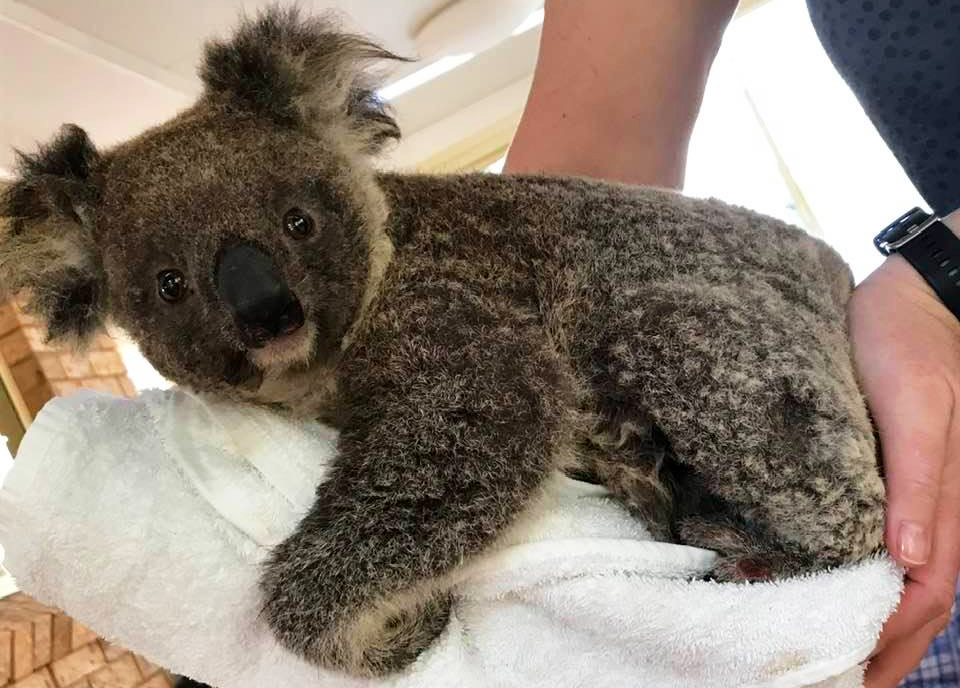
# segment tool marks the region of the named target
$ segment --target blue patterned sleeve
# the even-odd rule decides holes
[[[807,0],[810,16],[827,53],[914,184],[934,211],[944,215],[960,207],[960,0]]]

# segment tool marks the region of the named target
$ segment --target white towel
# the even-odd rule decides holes
[[[380,687],[499,687],[786,688],[814,685],[844,688],[862,685],[862,665],[901,591],[901,573],[889,559],[873,560],[851,568],[772,584],[734,585],[689,580],[709,567],[715,555],[703,550],[649,541],[649,533],[597,488],[556,476],[541,517],[514,532],[511,542],[471,564],[456,590],[454,610],[446,632],[409,670],[382,683],[351,680],[308,665],[278,646],[258,617],[257,577],[268,548],[282,539],[306,509],[336,447],[333,430],[254,409],[205,401],[180,391],[151,392],[131,401],[85,392],[49,403],[28,431],[0,497],[0,539],[7,551],[6,563],[25,592],[61,608],[102,634],[173,670],[221,688]]]

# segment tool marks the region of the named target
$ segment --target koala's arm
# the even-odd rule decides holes
[[[558,361],[546,348],[535,322],[508,307],[440,292],[417,299],[403,311],[381,312],[366,335],[357,344],[343,375],[348,415],[341,433],[340,453],[328,481],[319,487],[315,504],[293,535],[273,552],[262,583],[265,616],[282,644],[316,664],[358,675],[380,675],[406,667],[442,631],[447,618],[451,570],[490,544],[533,499],[554,463],[569,424],[563,421],[569,403]]]

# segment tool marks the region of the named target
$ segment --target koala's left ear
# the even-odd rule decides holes
[[[229,40],[208,42],[199,71],[208,96],[218,97],[230,106],[270,117],[282,125],[317,127],[346,135],[364,152],[376,153],[388,140],[400,138],[400,131],[387,106],[376,94],[375,80],[367,68],[377,60],[404,60],[365,38],[341,31],[329,15],[318,17],[303,17],[296,7],[281,7],[274,5],[262,11],[253,19],[245,20]]]
[[[65,125],[53,141],[34,154],[19,153],[18,176],[0,195],[0,296],[7,298],[24,291],[29,295],[27,310],[45,322],[49,339],[80,346],[102,326],[105,306],[106,279],[90,224],[91,211],[100,198],[93,176],[100,157],[84,131],[75,125]]]

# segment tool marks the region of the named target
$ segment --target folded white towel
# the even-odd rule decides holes
[[[703,550],[649,541],[649,533],[598,488],[556,476],[541,518],[514,531],[511,542],[471,564],[457,588],[455,608],[446,632],[408,671],[385,682],[356,681],[318,670],[279,648],[258,616],[257,579],[266,551],[288,533],[308,506],[336,448],[333,430],[245,407],[207,402],[179,391],[150,392],[135,400],[119,400],[87,392],[49,403],[30,428],[0,496],[0,540],[7,550],[7,566],[27,593],[66,610],[96,631],[172,669],[221,688],[362,686],[490,688],[494,686],[696,688],[827,686],[842,688],[862,685],[862,664],[901,592],[901,572],[888,559],[873,560],[851,568],[773,584],[731,585],[688,580],[709,568],[715,555]]]

